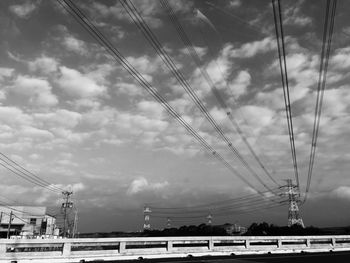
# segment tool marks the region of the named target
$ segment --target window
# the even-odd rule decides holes
[[[31,224],[35,225],[37,220],[36,218],[30,218],[30,224]]]

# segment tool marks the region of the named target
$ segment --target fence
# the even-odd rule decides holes
[[[121,260],[145,258],[162,258],[215,255],[215,256],[226,255],[277,253],[321,252],[332,251],[343,251],[350,250],[350,235],[342,236],[338,236],[225,236],[195,237],[145,237],[123,238],[99,238],[95,239],[91,238],[79,239],[0,239],[0,263],[21,263],[36,262],[34,263],[47,262],[57,263],[66,262],[80,262],[96,260]]]

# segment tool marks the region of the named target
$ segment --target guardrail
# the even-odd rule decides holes
[[[269,253],[294,253],[307,252],[350,251],[350,235],[340,235],[338,236],[218,236],[196,237],[146,237],[124,238],[105,238],[65,239],[0,239],[0,263],[22,263],[33,262],[38,263],[42,262],[59,263],[67,262],[71,263],[76,262],[82,262],[96,260],[120,260],[146,258],[163,258],[214,255],[216,256],[225,255],[260,254]]]

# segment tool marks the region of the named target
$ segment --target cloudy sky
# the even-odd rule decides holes
[[[253,190],[208,153],[115,61],[111,59],[100,45],[55,1],[6,1],[0,2],[0,151],[50,183],[74,190],[74,200],[80,213],[79,219],[80,231],[139,230],[143,225],[142,208],[145,202],[165,207],[201,204],[250,194]],[[168,0],[201,58],[201,66],[205,68],[229,106],[248,140],[276,181],[282,185],[287,178],[294,178],[281,85],[271,2],[258,0],[196,1]],[[327,226],[348,224],[350,212],[345,212],[350,196],[349,110],[350,27],[348,2],[339,0],[338,5],[317,152],[309,199],[301,208],[305,225]],[[118,1],[75,1],[127,59],[183,117],[187,122],[258,190],[265,191],[264,187],[235,159],[214,130],[134,24]],[[326,1],[311,0],[299,1],[282,1],[283,19],[297,156],[300,173],[301,192],[305,190],[311,139]],[[275,187],[254,160],[217,101],[197,66],[191,58],[162,6],[156,0],[143,0],[133,2],[169,55],[237,149],[270,187]],[[1,167],[0,201],[7,197],[20,203],[58,207],[62,197],[25,181]],[[262,220],[281,225],[286,224],[288,207],[283,207],[269,211],[214,219],[214,223],[235,222],[245,225]],[[166,222],[158,222],[156,227],[162,227]]]

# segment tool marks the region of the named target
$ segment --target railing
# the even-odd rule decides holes
[[[0,263],[53,262],[81,262],[93,260],[119,260],[145,258],[185,257],[190,256],[255,254],[272,253],[289,253],[312,252],[341,251],[350,250],[350,236],[342,236],[337,236],[230,236],[196,237],[146,237],[124,238],[99,238],[95,239],[91,238],[81,239],[0,239]]]

